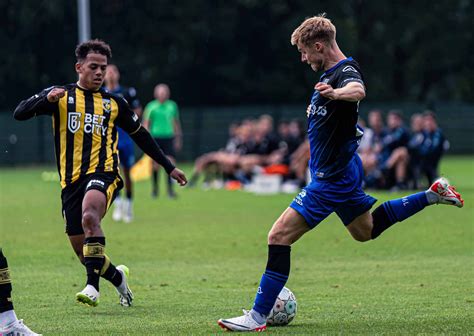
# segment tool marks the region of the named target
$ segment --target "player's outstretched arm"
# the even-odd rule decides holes
[[[322,96],[332,100],[341,100],[345,101],[356,102],[361,100],[365,98],[365,88],[361,83],[357,82],[351,82],[343,87],[335,89],[329,84],[318,82],[315,87],[319,92]]]
[[[47,89],[25,100],[21,101],[15,110],[13,115],[16,120],[27,120],[37,115],[51,115],[57,106],[57,101],[66,94],[64,88],[53,88],[51,89]]]
[[[130,135],[137,145],[148,155],[155,161],[162,166],[163,166],[167,173],[182,186],[187,185],[187,179],[184,173],[179,169],[174,166],[166,156],[147,130],[143,127],[141,127],[134,133],[130,134]]]

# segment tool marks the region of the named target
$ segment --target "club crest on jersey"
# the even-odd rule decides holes
[[[80,127],[81,123],[80,119],[81,117],[81,113],[77,112],[68,112],[68,128],[70,132],[74,133],[78,131]]]
[[[103,107],[104,112],[109,113],[111,112],[111,103],[110,99],[104,99],[106,98],[102,99]]]

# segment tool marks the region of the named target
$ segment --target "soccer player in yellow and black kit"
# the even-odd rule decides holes
[[[137,117],[124,99],[117,95],[109,93],[102,88],[108,62],[111,57],[111,50],[108,44],[100,40],[90,40],[77,46],[76,51],[77,62],[75,68],[79,78],[77,83],[51,87],[21,102],[15,110],[14,117],[18,120],[26,120],[38,115],[52,115],[55,143],[55,150],[62,191],[62,210],[68,236],[74,250],[87,269],[87,283],[85,288],[75,296],[77,301],[90,306],[97,306],[99,301],[99,277],[107,279],[115,286],[119,295],[121,305],[130,307],[133,297],[127,283],[128,268],[122,265],[115,267],[105,253],[105,237],[101,227],[101,220],[123,184],[119,170],[117,125],[127,132],[142,150],[165,169],[168,174],[182,186],[187,183],[184,173],[173,165],[166,157],[150,135],[141,125]]]
[[[25,336],[42,336],[34,332],[25,325],[22,320],[19,320],[16,315],[13,305],[13,301],[11,296],[12,286],[8,264],[7,259],[4,255],[0,245],[0,335],[10,335],[14,336],[18,335]]]

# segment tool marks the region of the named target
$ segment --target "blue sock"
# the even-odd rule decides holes
[[[428,204],[428,200],[425,191],[408,196],[406,196],[400,199],[397,199],[386,202],[383,205],[388,213],[392,218],[393,223],[400,222],[413,215],[425,208]]]
[[[283,274],[271,271],[267,269],[261,278],[260,285],[258,289],[253,308],[255,311],[263,315],[267,316],[270,312],[280,292],[288,280],[288,276]]]
[[[380,234],[394,224],[402,221],[422,210],[429,204],[426,192],[420,192],[415,194],[398,199],[385,202],[375,210],[372,214],[373,221],[372,238],[373,239],[377,238]]]

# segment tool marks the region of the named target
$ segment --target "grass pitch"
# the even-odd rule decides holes
[[[123,263],[130,267],[131,275],[130,284],[135,296],[134,306],[130,309],[119,306],[115,291],[107,281],[101,281],[101,302],[97,308],[88,308],[74,303],[75,293],[83,288],[86,273],[69,246],[61,216],[59,183],[43,181],[41,177],[44,169],[0,169],[0,242],[9,261],[13,282],[13,295],[16,312],[35,331],[48,335],[110,335],[215,334],[224,332],[215,324],[218,318],[235,316],[251,306],[256,288],[266,263],[266,235],[273,222],[292,200],[293,195],[257,196],[248,193],[218,190],[182,189],[176,202],[162,195],[156,200],[151,199],[149,182],[136,183],[135,221],[130,224],[112,222],[109,213],[103,222],[107,240],[107,253],[116,265]],[[295,244],[292,250],[292,268],[288,285],[298,299],[298,314],[290,326],[267,329],[272,334],[376,335],[474,334],[474,273],[473,242],[474,166],[472,157],[455,157],[444,160],[440,171],[454,183],[465,199],[465,207],[433,206],[402,223],[396,224],[375,241],[360,243],[353,240],[334,214]],[[373,192],[380,202],[403,195]]]

